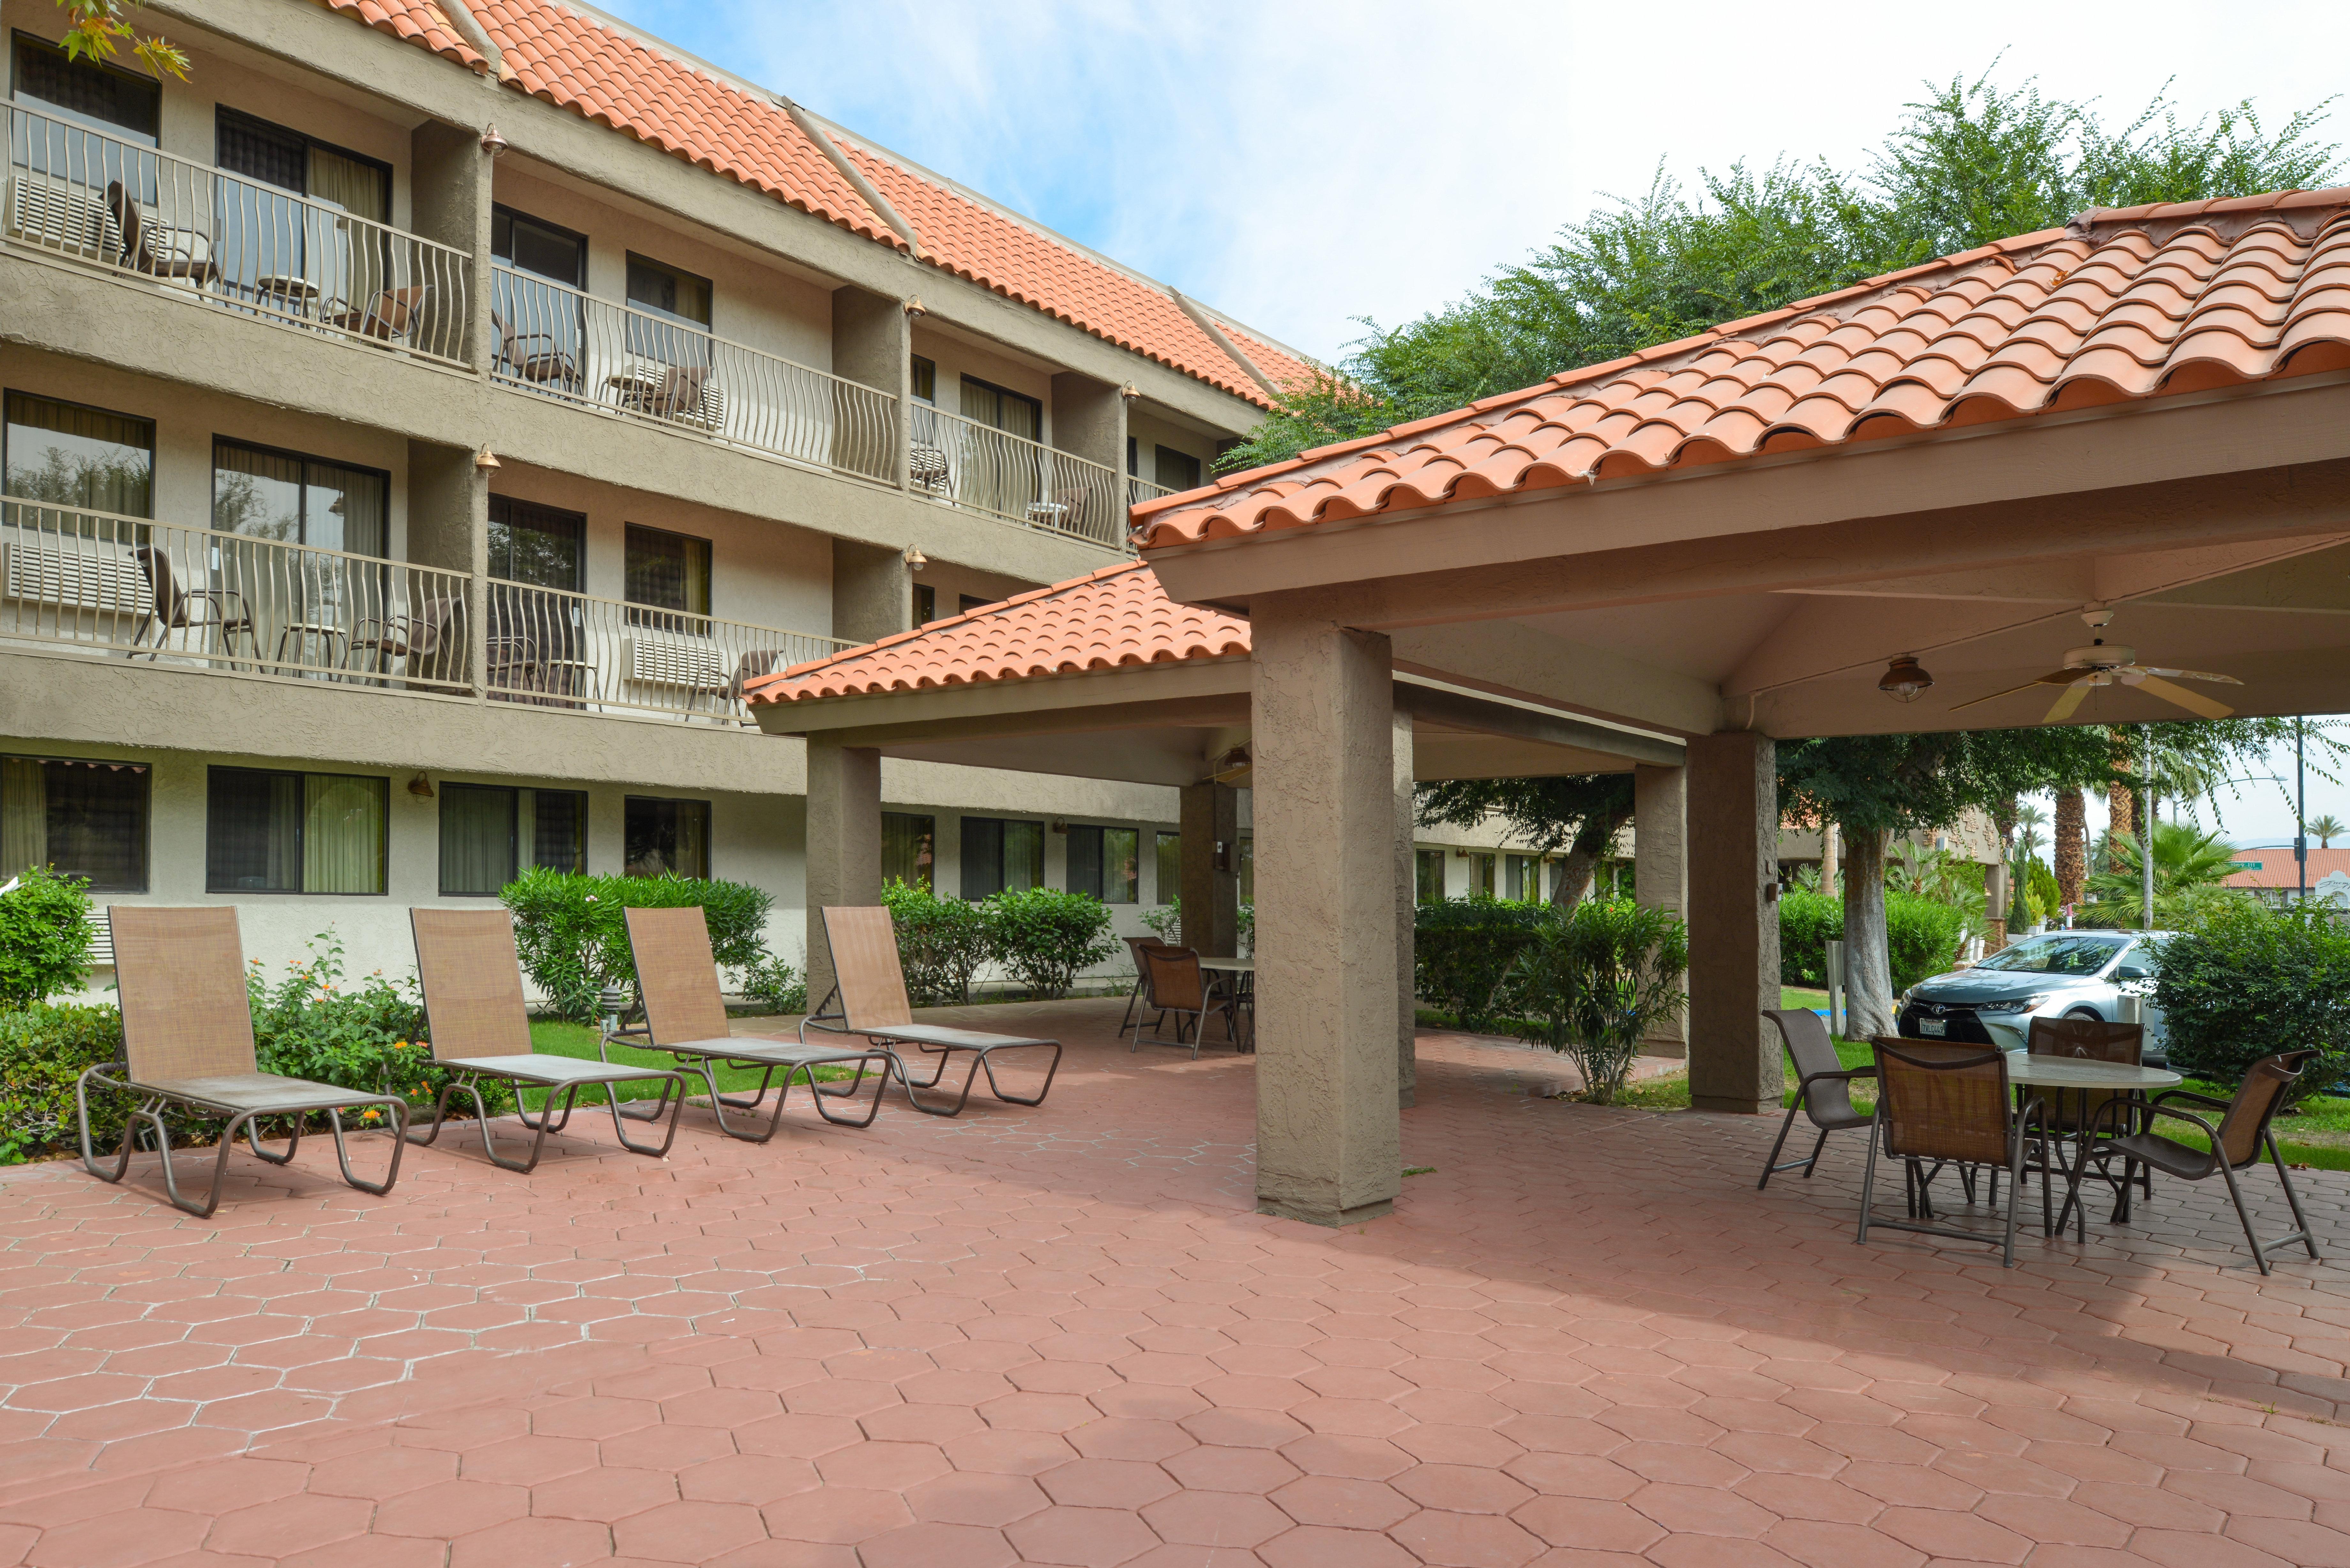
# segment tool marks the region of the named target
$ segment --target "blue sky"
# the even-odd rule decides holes
[[[1819,156],[1850,166],[1880,140],[1926,78],[1997,72],[2127,117],[2164,88],[2189,119],[2250,97],[2272,123],[2350,88],[2350,9],[2338,3],[2112,4],[1876,9],[1514,3],[1444,6],[1385,0],[1201,0],[1180,6],[1118,0],[864,0],[854,5],[771,0],[600,0],[602,8],[1223,310],[1309,355],[1338,357],[1364,315],[1392,324],[1439,306],[1616,193],[1641,192],[1659,169],[1688,181],[1702,168]],[[2272,783],[2240,789],[2224,814],[2229,837],[2251,843],[2291,835],[2293,815]],[[2311,778],[2310,811],[2350,817],[2350,790]],[[2350,141],[2350,103],[2335,105],[2335,139]]]

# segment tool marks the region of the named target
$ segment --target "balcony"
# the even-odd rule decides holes
[[[741,691],[746,680],[848,646],[837,639],[495,580],[396,561],[26,500],[0,499],[0,644],[359,689],[430,692],[598,713],[750,724]]]
[[[924,404],[913,410],[910,477],[917,491],[972,512],[1128,553],[1125,495],[1129,481],[1112,469]]]
[[[6,191],[0,207],[0,241],[182,290],[195,302],[462,368],[473,265],[468,254],[301,196],[12,105]]]

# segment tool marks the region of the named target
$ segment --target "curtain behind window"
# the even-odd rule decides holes
[[[140,517],[151,517],[154,426],[151,421],[12,391],[5,396],[5,491],[12,496]]]
[[[1161,831],[1156,835],[1156,872],[1155,902],[1162,907],[1179,902],[1181,888],[1180,834]]]
[[[625,531],[625,597],[630,603],[696,614],[710,613],[710,546],[707,541],[631,524]]]
[[[384,892],[384,856],[388,791],[387,779],[309,774],[304,781],[302,886],[307,892],[377,895]]]
[[[315,200],[329,203],[356,217],[388,224],[390,216],[387,177],[380,168],[312,144],[308,151],[308,194]]]
[[[209,774],[207,824],[207,890],[217,892],[292,892],[300,890],[303,775],[214,767]]]
[[[1103,831],[1103,897],[1106,902],[1116,904],[1133,904],[1139,901],[1139,832],[1130,828],[1107,828]]]
[[[930,888],[932,884],[934,830],[933,816],[899,813],[882,813],[881,874],[885,883],[894,877],[910,887]]]
[[[1005,890],[1026,890],[1044,887],[1044,823],[1014,821],[1003,824],[1003,880]]]
[[[287,543],[302,542],[303,467],[301,459],[224,441],[214,441],[213,526],[217,530]]]
[[[47,858],[61,874],[87,877],[93,891],[141,892],[146,891],[147,778],[142,768],[48,760],[36,763],[45,774]]]
[[[440,892],[444,896],[495,896],[514,876],[515,855],[515,791],[506,788],[443,784],[440,792]]]
[[[1097,826],[1070,826],[1066,835],[1065,885],[1068,892],[1089,894],[1097,898],[1103,896],[1104,830]]]
[[[584,841],[586,796],[579,792],[527,790],[518,792],[519,838],[529,848],[529,865],[568,873],[584,873],[586,867]]]
[[[34,759],[0,758],[0,881],[29,868],[48,864],[47,788],[42,763]]]
[[[317,546],[376,556],[385,556],[388,545],[388,482],[381,473],[312,460],[304,463],[304,543]]]

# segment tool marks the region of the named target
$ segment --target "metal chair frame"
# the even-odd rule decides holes
[[[1790,1022],[1796,1013],[1817,1023],[1817,1015],[1806,1010],[1763,1010],[1762,1015],[1777,1028],[1785,1052],[1800,1075],[1796,1096],[1790,1105],[1757,1185],[1758,1191],[1766,1188],[1773,1174],[1800,1167],[1806,1180],[1811,1178],[1831,1131],[1869,1126],[1872,1119],[1851,1107],[1848,1088],[1852,1081],[1876,1079],[1876,1066],[1804,1073]],[[1806,1116],[1819,1131],[1809,1157],[1781,1163],[1780,1158],[1799,1112]],[[1840,1085],[1836,1094],[1846,1104],[1842,1112],[1817,1103],[1831,1096],[1821,1085]],[[1832,1038],[1827,1048],[1834,1053]]]
[[[2000,1104],[2006,1113],[2007,1168],[2011,1180],[2002,1241],[2002,1267],[2013,1267],[2018,1201],[2022,1185],[2024,1147],[2028,1135],[2045,1139],[2043,1105],[2037,1098],[2010,1106],[2004,1054],[1994,1048],[1939,1060],[1919,1057],[1888,1047],[1880,1041],[1875,1044],[1880,1056],[1892,1055],[1906,1067],[1927,1072],[1954,1072],[1995,1064],[1999,1066]],[[1887,1114],[1896,1092],[1880,1065],[1878,1095],[1865,1170],[1856,1244],[1866,1244],[1871,1226],[1978,1243],[1990,1240],[1981,1233],[1918,1222],[1918,1218],[1900,1221],[1871,1219],[1877,1166],[1880,1149],[1888,1158],[1903,1159],[1909,1174],[1913,1217],[1922,1205],[1918,1169],[1922,1159],[1936,1158],[1938,1170],[1948,1158],[1892,1148]],[[2049,1190],[2043,1170],[2043,1235],[2053,1231]]]

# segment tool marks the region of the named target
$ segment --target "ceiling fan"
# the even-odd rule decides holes
[[[2107,644],[2099,634],[2089,646],[2068,649],[2063,667],[2024,684],[1956,705],[1954,711],[2043,686],[2062,688],[2042,723],[2057,723],[2070,718],[2093,689],[2117,684],[2131,686],[2203,718],[2217,719],[2230,716],[2234,709],[2172,682],[2176,680],[2241,685],[2235,677],[2212,672],[2146,666],[2136,662],[2136,650],[2127,645]],[[2114,617],[2110,608],[2093,607],[2082,612],[2082,618],[2095,633],[2101,633]]]

